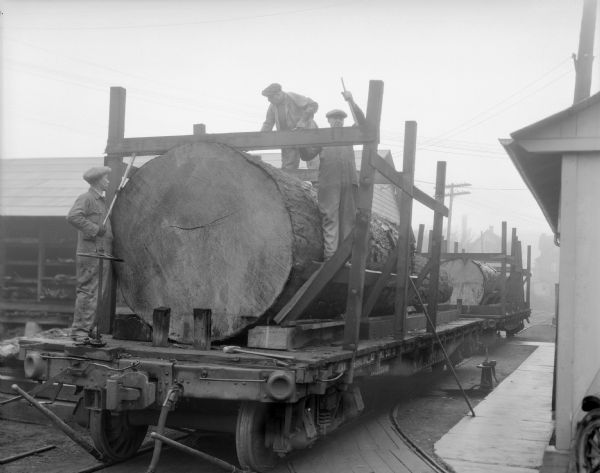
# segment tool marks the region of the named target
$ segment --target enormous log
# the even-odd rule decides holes
[[[322,258],[321,222],[314,191],[303,187],[302,182],[252,156],[215,143],[197,143],[179,147],[150,161],[136,171],[117,199],[112,218],[115,236],[114,252],[126,262],[117,266],[117,275],[124,299],[134,312],[151,322],[153,309],[162,306],[171,308],[171,339],[191,343],[193,332],[193,308],[212,309],[212,338],[222,339],[238,333],[254,323],[267,321],[287,302],[314,270],[314,261]],[[397,233],[393,224],[374,216],[368,269],[380,269],[393,248]],[[338,284],[328,286],[306,312],[310,318],[333,317],[345,311],[346,285]],[[393,291],[382,295],[372,315],[393,314]]]
[[[457,299],[462,299],[463,305],[481,305],[497,303],[500,301],[502,276],[501,273],[485,263],[467,258],[458,258],[445,261],[441,265],[440,271],[444,271],[447,275],[449,282],[453,288],[449,303],[456,304]]]

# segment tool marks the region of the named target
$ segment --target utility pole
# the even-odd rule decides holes
[[[592,75],[593,52],[594,42],[597,5],[597,0],[584,0],[579,42],[578,53],[576,57],[573,53],[573,58],[575,65],[576,76],[574,96],[574,104],[585,99],[590,96]]]
[[[456,188],[462,188],[471,186],[471,183],[464,183],[456,184],[452,183],[445,186],[447,191],[449,188],[449,192],[444,195],[449,198],[449,203],[448,208],[449,210],[448,215],[445,252],[448,252],[448,248],[450,244],[451,232],[452,216],[453,200],[455,196],[470,194],[470,191],[455,191]]]

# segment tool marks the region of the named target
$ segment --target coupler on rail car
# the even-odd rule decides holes
[[[279,459],[294,450],[309,447],[319,438],[329,434],[345,422],[359,415],[364,407],[359,387],[348,383],[343,370],[324,379],[316,378],[311,382],[297,382],[298,373],[291,369],[285,369],[267,359],[262,367],[223,366],[200,363],[183,363],[158,359],[136,359],[129,357],[101,360],[72,355],[62,351],[50,352],[26,348],[22,351],[26,376],[35,380],[76,386],[82,395],[76,409],[89,429],[95,447],[108,461],[122,461],[134,455],[146,437],[148,426],[161,424],[166,396],[175,388],[179,393],[168,406],[163,426],[180,427],[209,431],[220,430],[219,424],[227,425],[228,413],[237,411],[236,418],[228,423],[234,433],[237,454],[240,466],[260,472],[274,467]],[[206,407],[218,404],[223,414]]]

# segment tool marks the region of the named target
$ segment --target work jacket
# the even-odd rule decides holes
[[[300,122],[305,128],[318,110],[318,103],[307,97],[291,92],[284,92],[284,99],[282,103],[278,105],[272,104],[268,107],[266,118],[260,131],[271,131],[274,125],[278,131],[287,130],[293,130]]]
[[[105,200],[94,188],[90,187],[88,191],[80,195],[76,200],[67,217],[67,221],[78,230],[78,237],[77,252],[93,253],[97,251],[104,253],[112,253],[112,243],[113,235],[110,220],[107,220],[106,227],[106,233],[102,236],[97,235],[101,224],[106,214],[107,210]]]

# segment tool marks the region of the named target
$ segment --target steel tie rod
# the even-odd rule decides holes
[[[96,459],[102,462],[104,461],[103,455],[92,445],[88,442],[79,434],[58,417],[54,412],[44,406],[17,385],[13,384],[11,388],[22,396],[34,407],[50,420],[53,425],[59,429]]]
[[[426,308],[418,290],[414,282],[412,277],[408,277],[409,280],[418,298],[419,302],[423,308],[424,315],[425,315],[429,324],[433,328],[433,333],[436,339],[440,346],[446,361],[447,365],[451,372],[470,410],[473,417],[476,417],[474,410],[467,395],[464,390],[453,367],[448,355],[442,342],[436,330],[436,328],[433,324]]]
[[[182,444],[176,441],[162,435],[156,432],[151,432],[151,437],[177,449],[203,459],[232,473],[248,473],[247,470],[243,470],[225,461],[206,453]]]

